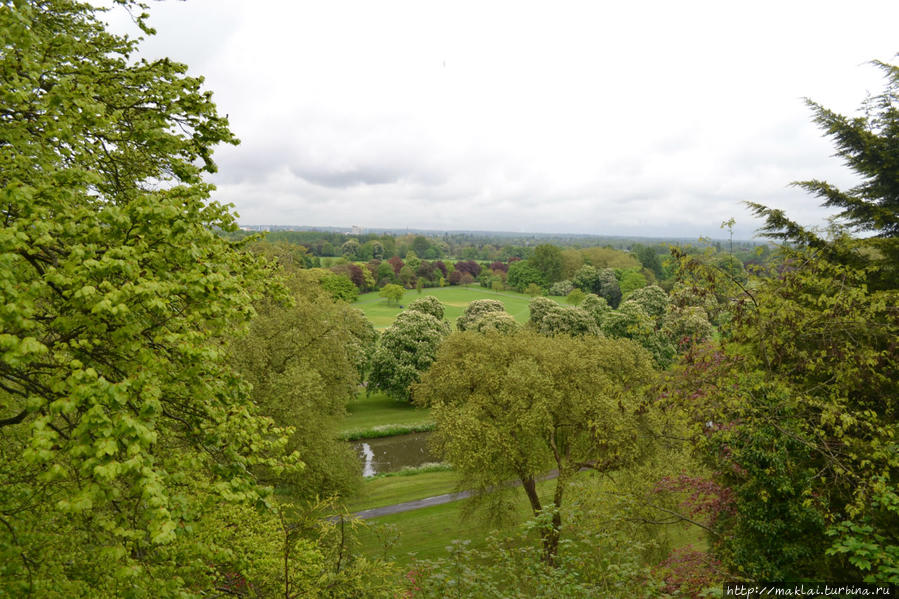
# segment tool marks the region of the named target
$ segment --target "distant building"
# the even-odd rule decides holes
[[[351,234],[354,235],[360,235],[363,233],[363,229],[361,226],[357,225],[352,225],[351,230]]]

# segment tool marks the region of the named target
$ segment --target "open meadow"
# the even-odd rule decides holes
[[[529,317],[528,305],[532,298],[524,294],[513,291],[496,291],[478,286],[454,286],[423,289],[420,294],[415,290],[408,290],[399,304],[389,303],[385,298],[379,297],[378,292],[372,292],[360,295],[352,305],[360,309],[377,329],[381,330],[389,326],[406,305],[418,298],[430,295],[436,297],[446,308],[445,319],[453,324],[471,301],[482,299],[493,299],[503,302],[506,311],[521,323],[525,323]]]

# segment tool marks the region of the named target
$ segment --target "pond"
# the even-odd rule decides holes
[[[428,462],[437,461],[428,451],[427,443],[430,433],[424,432],[372,439],[356,442],[354,446],[363,462],[363,476],[368,477],[383,473],[399,471],[405,467],[416,467]]]

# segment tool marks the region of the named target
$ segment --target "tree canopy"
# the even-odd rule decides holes
[[[442,344],[436,360],[413,391],[416,403],[430,406],[436,422],[435,449],[461,473],[466,488],[474,489],[485,499],[502,499],[510,481],[519,480],[536,516],[545,508],[536,491],[536,478],[554,468],[559,472],[552,503],[554,525],[544,536],[545,559],[552,563],[559,540],[560,516],[558,512],[568,480],[582,467],[606,472],[632,464],[641,454],[640,430],[642,393],[655,376],[647,353],[629,341],[595,337],[547,337],[525,330],[505,334],[495,333],[456,332]]]
[[[382,333],[378,346],[373,355],[369,384],[374,389],[381,390],[397,400],[408,400],[410,396],[410,387],[431,364],[435,357],[439,346],[450,330],[448,323],[435,317],[431,312],[431,305],[424,303],[420,306],[424,311],[409,308],[399,314],[392,325]]]
[[[94,596],[119,588],[164,595],[206,585],[218,575],[215,544],[200,544],[192,533],[208,496],[229,501],[261,501],[268,493],[251,474],[256,467],[282,468],[285,433],[257,414],[244,385],[227,365],[219,339],[245,328],[270,274],[261,261],[216,233],[236,229],[233,213],[212,200],[202,175],[215,170],[211,149],[218,143],[237,143],[199,79],[185,75],[186,67],[166,59],[149,62],[133,57],[137,42],[106,32],[90,5],[61,0],[1,4],[0,25],[4,38],[0,54],[0,202],[5,226],[0,231],[0,279],[4,306],[0,313],[0,490],[0,567],[4,588],[13,595]]]
[[[872,283],[879,288],[895,288],[899,279],[899,186],[899,145],[895,142],[899,131],[899,66],[873,60],[874,65],[883,71],[886,82],[885,90],[863,102],[863,115],[848,117],[834,112],[811,100],[806,100],[814,115],[814,120],[834,142],[838,155],[862,181],[856,186],[845,191],[823,180],[808,180],[793,183],[824,201],[823,206],[841,209],[837,218],[851,230],[873,235],[856,241],[855,246],[866,247],[873,251],[860,252],[827,243],[825,239],[788,218],[784,211],[753,203],[748,204],[756,214],[766,218],[764,231],[769,237],[807,245],[829,253],[831,258],[855,265],[875,264],[878,268],[870,273]],[[849,250],[838,256],[832,253],[839,249]]]

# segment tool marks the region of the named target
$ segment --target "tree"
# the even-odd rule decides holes
[[[621,273],[619,285],[622,295],[626,295],[647,285],[646,277],[637,269],[624,269]]]
[[[586,295],[580,306],[583,309],[592,317],[598,326],[601,326],[605,314],[612,310],[605,299],[598,296],[595,294],[591,293]]]
[[[568,296],[575,288],[570,280],[564,280],[553,284],[550,288],[547,294],[554,296]]]
[[[402,259],[397,256],[392,256],[387,262],[393,267],[395,276],[398,276],[401,270],[405,264]]]
[[[216,564],[225,547],[199,542],[195,532],[206,520],[205,504],[262,501],[271,491],[254,481],[255,468],[291,466],[282,451],[287,435],[259,413],[225,359],[221,339],[243,330],[271,274],[262,261],[216,233],[236,231],[233,213],[210,199],[203,175],[216,169],[211,157],[215,144],[236,142],[199,79],[186,76],[186,67],[166,59],[150,62],[133,59],[136,42],[106,32],[90,4],[50,0],[0,5],[0,98],[0,204],[5,225],[0,230],[0,280],[4,305],[0,320],[0,590],[10,596],[112,596],[126,589],[135,596],[170,596],[211,591],[222,573]]]
[[[853,240],[837,225],[826,238],[788,219],[783,211],[749,203],[756,214],[766,218],[765,234],[789,242],[769,271],[756,273],[745,286],[688,260],[686,264],[734,301],[733,319],[723,333],[734,342],[713,358],[685,361],[685,379],[696,394],[696,381],[705,383],[700,390],[707,405],[716,407],[710,418],[724,425],[703,443],[704,457],[720,471],[721,481],[735,494],[734,517],[721,524],[729,545],[717,549],[725,562],[756,578],[818,578],[897,582],[899,557],[899,461],[894,445],[898,434],[896,402],[899,367],[896,356],[899,246],[899,144],[895,143],[899,125],[899,68],[875,61],[887,76],[886,90],[864,103],[864,115],[849,119],[808,100],[817,122],[836,143],[837,152],[862,181],[847,192],[819,179],[795,183],[841,211],[837,217],[851,229],[874,235]],[[703,417],[693,405],[694,418]]]
[[[752,203],[748,204],[756,214],[766,219],[765,233],[770,237],[804,245],[827,252],[830,259],[858,267],[870,264],[878,266],[871,273],[871,283],[879,289],[896,288],[899,275],[899,157],[899,145],[895,142],[899,131],[899,66],[873,60],[874,65],[884,72],[886,86],[883,92],[867,99],[863,105],[863,115],[852,118],[836,113],[810,100],[806,100],[814,115],[814,120],[835,143],[837,153],[861,180],[860,184],[848,190],[842,190],[823,180],[810,180],[793,183],[824,200],[823,206],[841,209],[837,217],[853,231],[861,231],[872,236],[852,244],[834,245],[788,218],[783,211]],[[833,253],[837,249],[847,250],[840,256]],[[856,251],[856,247],[867,248],[867,251]]]
[[[560,281],[562,278],[563,265],[562,252],[557,246],[550,244],[541,244],[536,247],[529,261],[542,275],[546,284],[551,284]]]
[[[561,251],[562,265],[562,279],[564,280],[573,278],[574,273],[584,264],[584,259],[582,255],[578,250],[572,249],[566,249]]]
[[[640,267],[640,262],[630,253],[608,247],[592,247],[579,250],[586,262],[597,269],[606,268],[620,268],[622,269]]]
[[[443,321],[445,310],[444,306],[436,296],[425,296],[415,300],[408,305],[408,310],[421,312],[432,316],[439,321]]]
[[[850,579],[874,581],[897,581],[899,515],[897,486],[899,463],[894,444],[898,430],[895,398],[899,392],[899,361],[895,349],[899,331],[896,290],[873,290],[868,287],[871,267],[859,269],[829,259],[851,253],[855,240],[838,238],[828,242],[836,246],[829,253],[803,246],[782,249],[782,259],[754,276],[745,289],[695,261],[688,265],[703,271],[731,294],[734,304],[733,317],[723,332],[732,342],[714,352],[693,348],[683,360],[674,396],[692,416],[699,453],[717,475],[717,481],[732,494],[731,516],[717,523],[716,532],[728,540],[714,549],[726,566],[757,579]]]
[[[342,244],[341,251],[342,256],[348,260],[358,260],[361,248],[360,243],[355,238],[351,238]]]
[[[497,300],[484,299],[482,300],[475,300],[469,303],[463,313],[455,322],[457,330],[464,331],[471,327],[483,316],[488,313],[496,312],[501,313],[506,312],[503,303]]]
[[[407,264],[400,269],[398,276],[398,279],[403,286],[407,288],[411,288],[415,280],[415,275],[413,269]]]
[[[581,335],[599,335],[600,331],[595,321],[587,311],[575,306],[563,306],[545,298],[536,298],[529,303],[530,317],[528,324],[530,328],[544,335],[552,336],[561,334],[574,336]]]
[[[508,312],[491,311],[483,314],[466,329],[482,333],[495,332],[503,334],[512,333],[520,328],[519,323]]]
[[[579,289],[573,289],[567,294],[566,301],[569,304],[575,306],[579,305],[585,299],[586,295],[584,292]]]
[[[639,406],[645,386],[652,381],[654,371],[645,352],[628,341],[589,337],[547,337],[523,330],[510,334],[456,332],[445,341],[435,361],[414,390],[415,402],[431,407],[436,426],[434,449],[461,474],[464,486],[474,490],[478,500],[502,504],[514,490],[506,483],[518,480],[535,515],[542,515],[545,508],[551,524],[542,533],[544,561],[555,563],[562,525],[560,511],[568,483],[582,467],[604,472],[620,469],[641,459]],[[555,467],[558,471],[551,502],[546,506],[536,491],[537,478]]]
[[[508,285],[522,293],[529,285],[533,284],[542,287],[546,285],[542,273],[527,261],[516,261],[510,265],[507,277],[507,281]]]
[[[645,246],[637,243],[632,249],[632,251],[643,267],[653,273],[659,279],[664,278],[664,273],[661,261],[658,254],[653,246]]]
[[[659,287],[655,285],[649,285],[633,291],[626,300],[635,302],[640,305],[647,314],[656,320],[660,320],[667,312],[670,302],[667,294]]]
[[[323,270],[316,269],[316,273],[319,279],[319,284],[330,293],[332,299],[344,301],[350,303],[354,301],[358,297],[359,291],[358,287],[345,275]]]
[[[616,278],[613,269],[609,268],[599,269],[599,288],[596,294],[606,299],[611,308],[617,308],[622,298],[622,291]]]
[[[524,289],[524,293],[532,298],[542,294],[542,289],[537,283],[531,283]]]
[[[385,257],[385,252],[383,244],[379,241],[375,240],[368,240],[363,246],[365,253],[369,254],[372,259],[380,260]]]
[[[292,428],[286,450],[303,455],[305,469],[292,475],[265,475],[270,484],[286,489],[294,499],[313,502],[317,496],[347,495],[356,488],[359,478],[358,458],[347,443],[338,440],[337,428],[345,413],[346,402],[354,396],[375,346],[376,334],[372,325],[361,312],[342,302],[334,303],[309,272],[294,272],[287,275],[292,302],[266,300],[255,304],[257,315],[252,321],[248,335],[232,340],[229,350],[232,363],[239,374],[252,385],[251,398],[263,414],[270,417],[280,426]]]
[[[638,302],[628,300],[622,303],[617,310],[612,310],[603,314],[600,327],[604,334],[611,337],[632,339],[643,347],[649,352],[657,366],[664,369],[670,365],[676,354],[676,348],[666,332],[661,330],[661,320],[654,318],[648,314]]]
[[[419,380],[420,375],[431,365],[436,355],[438,347],[449,332],[449,324],[439,320],[429,313],[415,310],[406,310],[399,314],[393,324],[384,331],[372,359],[372,367],[368,382],[372,388],[382,391],[397,400],[409,400],[410,386]]]
[[[405,290],[402,286],[394,284],[387,284],[379,291],[379,296],[387,299],[388,303],[394,302],[392,303],[398,304],[402,299],[405,293]]]
[[[604,298],[612,308],[616,308],[621,299],[621,290],[618,282],[614,275],[614,271],[610,268],[597,269],[589,265],[585,265],[576,272],[572,280],[573,285],[586,293],[593,293]]]
[[[423,236],[418,235],[414,238],[411,245],[411,249],[415,252],[416,255],[424,257],[425,253],[431,248],[431,243]]]

